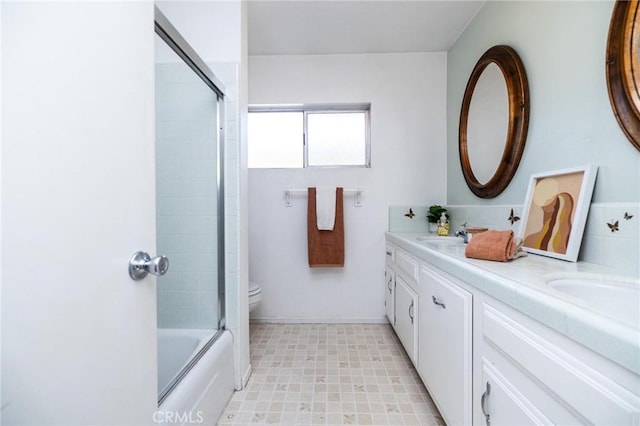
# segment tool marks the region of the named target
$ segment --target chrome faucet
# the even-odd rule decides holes
[[[469,241],[469,235],[467,229],[468,223],[464,222],[461,226],[461,230],[455,232],[455,236],[457,237],[461,237],[462,238],[464,243],[467,244]]]

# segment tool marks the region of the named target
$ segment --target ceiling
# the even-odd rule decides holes
[[[455,0],[365,0],[327,0],[323,1],[309,0],[250,0],[248,4],[248,43],[249,55],[339,54],[447,51],[453,44],[484,3],[484,0],[459,1]]]

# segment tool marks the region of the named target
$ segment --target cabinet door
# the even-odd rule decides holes
[[[395,273],[393,269],[386,267],[385,270],[385,313],[391,325],[395,325],[395,296],[394,292],[395,282]]]
[[[421,302],[420,327],[419,370],[431,394],[447,424],[471,424],[472,410],[472,295],[442,275],[422,265],[420,275],[420,298]]]
[[[607,375],[607,371],[614,371],[608,363],[593,357],[585,348],[573,345],[565,336],[558,340],[552,331],[519,313],[493,302],[482,304],[482,345],[477,349],[482,351],[483,381],[490,383],[489,398],[485,397],[485,409],[491,415],[491,425],[503,425],[516,424],[519,416],[525,416],[520,423],[525,424],[524,419],[529,418],[529,423],[563,424],[632,425],[640,424],[640,397]]]
[[[484,418],[484,424],[488,426],[538,425],[545,424],[552,424],[551,420],[547,418],[511,383],[496,369],[492,366],[490,362],[483,358],[483,380],[484,386],[481,398],[481,407]]]
[[[417,346],[418,339],[417,337],[418,325],[418,320],[417,316],[418,310],[418,296],[402,278],[396,274],[395,303],[395,327],[396,333],[403,344],[407,353],[415,365],[418,353]]]

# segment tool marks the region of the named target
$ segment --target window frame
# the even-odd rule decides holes
[[[311,168],[311,169],[334,168],[371,168],[371,146],[370,139],[371,127],[370,115],[371,103],[349,103],[347,104],[280,104],[258,105],[249,105],[248,109],[248,113],[289,112],[299,112],[303,113],[303,133],[302,137],[303,149],[303,158],[302,169]],[[364,164],[342,165],[337,164],[333,165],[309,165],[308,160],[308,114],[353,113],[364,113],[365,127],[365,160]],[[266,169],[278,167],[262,167]]]

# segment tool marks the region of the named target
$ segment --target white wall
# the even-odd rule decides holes
[[[244,0],[241,4],[241,40],[238,91],[238,140],[237,149],[239,162],[238,197],[238,263],[239,267],[238,278],[238,285],[239,293],[248,294],[249,272],[249,193],[248,189],[247,122],[248,92],[248,5]],[[249,320],[248,299],[242,298],[239,304],[238,323],[238,335],[235,343],[242,349],[236,353],[236,363],[241,370],[236,372],[242,374],[242,386],[246,385],[251,371],[249,344]]]
[[[3,130],[2,124],[3,118],[3,112],[2,107],[3,103],[2,92],[2,84],[0,84],[0,243],[2,240],[2,190],[2,152],[3,136],[2,138]],[[0,83],[2,80],[2,54],[0,54]],[[0,244],[0,272],[2,269],[2,244]],[[0,314],[0,342],[2,342],[2,319]],[[2,21],[2,17],[3,3],[0,1],[0,24]],[[0,307],[1,305],[2,274],[0,274]],[[3,38],[1,28],[0,31],[0,46],[2,46]],[[2,383],[2,368],[0,368],[0,383]],[[0,385],[0,401],[2,401],[2,390]],[[2,413],[0,409],[0,424],[2,424]]]
[[[155,3],[197,53],[202,58],[207,62],[240,62],[240,54],[241,32],[240,0],[159,0]]]
[[[375,322],[384,320],[384,233],[387,228],[387,210],[389,205],[411,203],[444,202],[446,187],[445,116],[446,106],[446,53],[412,53],[406,54],[325,55],[321,56],[249,56],[249,104],[371,102],[371,168],[287,169],[249,169],[249,256],[250,278],[263,286],[263,303],[254,313],[256,320],[282,321]],[[293,207],[285,208],[283,194],[284,188],[305,188],[309,186],[342,186],[346,188],[360,188],[364,191],[362,207],[354,207],[353,198],[345,197],[345,268],[310,269],[307,263],[306,218],[306,198],[295,198]]]

